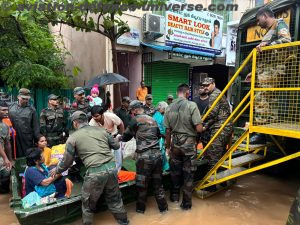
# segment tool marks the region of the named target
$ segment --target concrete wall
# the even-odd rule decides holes
[[[65,62],[66,64],[66,69],[69,74],[73,74],[72,73],[74,66],[79,66],[82,71],[80,72],[78,76],[74,77],[74,82],[75,86],[82,86],[92,77],[104,72],[106,69],[106,48],[107,44],[105,38],[101,35],[97,33],[91,32],[85,32],[77,31],[69,26],[63,25],[61,29],[61,33],[63,37],[64,42],[67,49],[71,54],[71,56],[68,56]],[[58,34],[61,26],[57,26],[50,29],[55,33],[53,34]]]
[[[238,11],[234,11],[233,13],[233,17],[232,19],[233,21],[238,20],[239,20],[246,11],[254,7],[255,7],[255,0],[234,0],[234,4],[238,4]]]
[[[141,54],[130,54],[129,57],[129,66],[130,64],[129,71],[130,75],[129,92],[129,97],[132,99],[136,99],[136,91],[137,89],[140,85],[142,74]]]

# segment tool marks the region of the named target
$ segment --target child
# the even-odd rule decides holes
[[[89,105],[92,107],[96,105],[97,105],[101,106],[102,104],[102,100],[99,96],[99,93],[98,84],[95,84],[91,90],[91,96],[88,97],[89,101]]]

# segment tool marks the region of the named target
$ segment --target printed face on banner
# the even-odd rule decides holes
[[[220,53],[222,46],[222,37],[223,17],[214,13],[206,11],[189,11],[185,10],[181,11],[172,11],[170,10],[166,12],[166,45],[170,46],[176,44],[183,48],[205,51],[215,53]],[[167,3],[180,4],[180,2],[172,0]]]

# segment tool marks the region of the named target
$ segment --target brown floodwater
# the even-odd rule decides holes
[[[135,204],[133,203],[126,206],[131,225],[166,225],[170,224],[175,225],[192,225],[196,224],[203,225],[285,225],[290,207],[296,193],[299,182],[294,180],[269,176],[265,174],[252,174],[238,179],[237,183],[228,189],[222,191],[207,199],[203,200],[193,197],[193,209],[189,211],[182,211],[177,203],[169,203],[169,212],[163,215],[158,212],[154,198],[150,197],[147,204],[147,209],[144,215],[135,213]],[[9,195],[0,195],[0,210],[1,214],[0,225],[16,225],[19,223],[8,205]],[[116,223],[109,211],[95,214],[94,221],[94,225],[115,225]],[[82,223],[80,219],[69,225],[78,225]]]

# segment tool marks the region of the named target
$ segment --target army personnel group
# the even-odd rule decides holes
[[[177,100],[170,95],[166,98],[167,102],[160,102],[157,111],[152,103],[153,99],[152,94],[146,94],[144,103],[138,100],[132,100],[128,97],[123,97],[121,107],[115,110],[115,113],[109,111],[104,104],[91,107],[85,95],[85,91],[81,86],[74,89],[74,101],[70,108],[69,116],[59,104],[59,96],[52,94],[48,95],[48,107],[42,110],[40,116],[40,122],[38,122],[35,108],[29,104],[31,92],[25,88],[20,89],[17,102],[8,106],[5,102],[0,102],[0,118],[9,117],[17,135],[16,142],[17,150],[15,158],[24,157],[33,153],[32,149],[41,136],[45,136],[49,147],[66,143],[63,159],[49,173],[53,178],[70,168],[74,169],[73,162],[80,160],[86,169],[82,190],[82,203],[83,221],[85,225],[92,224],[97,202],[101,195],[104,195],[108,206],[119,224],[129,224],[119,188],[116,168],[118,163],[110,150],[120,151],[120,142],[127,142],[134,138],[136,142],[136,183],[137,193],[136,212],[144,213],[146,209],[147,191],[149,184],[153,185],[155,198],[160,212],[164,213],[168,211],[168,206],[162,181],[163,173],[163,168],[169,168],[172,184],[170,192],[170,201],[179,203],[180,197],[180,191],[182,184],[182,201],[180,206],[184,211],[192,208],[192,197],[194,174],[197,168],[196,158],[197,154],[196,145],[200,135],[206,132],[214,134],[230,112],[230,108],[225,96],[210,116],[207,123],[202,124],[200,112],[206,112],[201,109],[206,103],[205,108],[209,108],[220,93],[216,86],[213,78],[206,78],[200,86],[198,99],[194,102],[188,100],[190,93],[189,86],[185,84],[179,85],[177,89]],[[209,170],[222,155],[232,131],[230,124],[224,131],[224,135],[213,144],[207,156],[210,165]],[[12,153],[9,140],[9,127],[1,121],[1,143],[0,154],[3,159],[3,166],[11,169]],[[206,92],[207,98],[203,102],[201,92]],[[66,124],[69,119],[72,124],[72,128]]]
[[[205,146],[213,135],[214,136],[231,113],[230,106],[224,95],[209,114],[206,120],[202,122],[201,118],[212,105],[221,92],[217,89],[213,78],[207,77],[199,85],[199,92],[192,102],[188,100],[190,89],[186,83],[178,86],[176,100],[171,94],[167,97],[166,102],[160,102],[157,111],[153,105],[153,97],[148,91],[143,81],[137,92],[137,100],[132,100],[128,97],[123,97],[121,107],[114,112],[109,112],[105,104],[90,106],[83,87],[74,88],[74,102],[69,109],[70,117],[58,103],[59,97],[53,94],[48,96],[48,107],[41,111],[39,123],[35,108],[29,104],[30,96],[30,91],[24,88],[20,89],[17,102],[8,106],[5,102],[0,102],[1,133],[0,155],[3,160],[2,164],[9,169],[12,167],[12,150],[10,144],[10,128],[2,122],[3,118],[8,116],[16,133],[16,157],[26,157],[26,151],[34,146],[41,134],[46,137],[49,146],[66,143],[64,157],[50,172],[52,177],[62,173],[72,166],[74,161],[80,159],[86,169],[82,190],[82,202],[83,224],[88,225],[93,223],[93,218],[100,195],[104,195],[108,207],[119,224],[128,224],[129,222],[123,203],[118,181],[115,158],[110,149],[120,151],[120,142],[127,142],[135,138],[136,144],[136,185],[137,191],[136,212],[144,213],[146,209],[147,191],[149,184],[153,185],[155,198],[160,212],[165,214],[168,210],[168,205],[162,181],[163,173],[163,168],[169,168],[172,183],[170,191],[170,202],[181,202],[180,206],[182,210],[190,210],[192,206],[192,196],[194,177],[197,167],[197,151],[196,146],[199,141]],[[233,131],[232,124],[228,123],[221,133],[209,147],[204,156],[208,163],[207,172],[218,162],[225,152]],[[262,10],[258,16],[259,23],[263,28],[261,16],[269,17],[271,12]],[[207,191],[215,191],[215,185],[207,189]],[[68,127],[67,122],[69,118],[72,124],[72,128]],[[267,42],[263,41],[257,48],[265,46]],[[69,135],[71,128],[76,131]],[[182,189],[182,197],[180,198],[180,189]],[[165,160],[169,157],[169,161]]]

